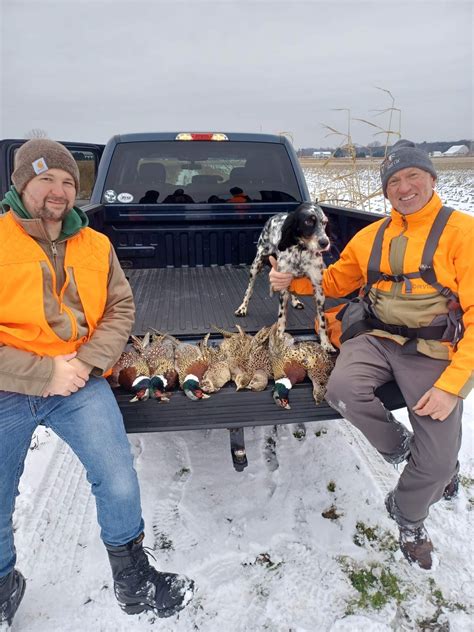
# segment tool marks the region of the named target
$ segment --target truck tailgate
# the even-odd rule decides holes
[[[127,433],[190,430],[202,428],[239,428],[251,426],[274,425],[289,423],[302,423],[341,418],[340,414],[330,407],[326,402],[316,405],[312,397],[311,382],[305,382],[295,385],[291,392],[291,410],[279,408],[274,402],[271,394],[272,382],[264,392],[253,392],[246,390],[236,392],[234,385],[227,385],[208,399],[193,402],[181,391],[171,394],[169,403],[158,403],[154,400],[131,403],[132,394],[116,388],[115,393],[123,415]],[[388,409],[397,409],[405,406],[402,396],[393,381],[378,389],[377,393]]]

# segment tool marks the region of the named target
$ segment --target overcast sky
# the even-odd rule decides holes
[[[1,58],[0,137],[22,137],[33,128],[44,129],[52,139],[104,142],[114,134],[138,131],[211,131],[290,132],[297,147],[337,145],[340,139],[325,136],[324,123],[344,132],[347,128],[347,114],[333,108],[350,108],[352,118],[367,118],[386,128],[388,116],[374,117],[372,110],[388,108],[392,100],[375,86],[390,90],[401,113],[402,135],[416,141],[473,139],[473,1],[427,0],[362,2],[269,0],[204,2],[200,0],[147,1],[75,0],[1,0]],[[372,135],[376,129],[353,121],[352,130],[354,142],[384,141],[383,137]]]

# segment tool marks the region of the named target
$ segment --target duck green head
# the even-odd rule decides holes
[[[273,398],[278,406],[286,409],[290,409],[289,400],[289,392],[292,387],[291,381],[287,378],[281,378],[275,381],[273,392]]]
[[[183,385],[183,389],[187,397],[194,401],[196,401],[209,398],[210,396],[203,392],[198,377],[189,373],[185,378]]]

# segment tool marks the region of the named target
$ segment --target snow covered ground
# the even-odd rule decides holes
[[[146,525],[146,545],[153,550],[158,568],[187,574],[197,582],[193,602],[178,617],[159,621],[150,616],[130,617],[122,613],[115,602],[108,563],[95,519],[95,507],[80,463],[64,444],[44,429],[39,430],[27,459],[14,518],[19,567],[27,578],[27,592],[13,624],[14,630],[29,632],[126,632],[134,630],[172,632],[372,632],[405,631],[470,632],[473,627],[474,597],[473,511],[474,503],[474,393],[465,402],[463,443],[461,453],[462,488],[455,501],[440,501],[432,510],[426,524],[435,545],[438,561],[436,568],[428,573],[411,568],[403,559],[396,545],[397,528],[384,512],[383,497],[395,484],[398,475],[346,421],[308,422],[303,439],[292,426],[246,429],[246,440],[250,466],[241,474],[232,469],[227,430],[130,435],[142,490],[142,501]],[[469,212],[474,212],[474,188],[472,176],[465,178],[463,190],[454,174],[439,179],[438,190],[445,201]],[[398,418],[408,425],[406,410],[401,410]]]
[[[115,602],[108,564],[95,521],[95,509],[82,468],[70,449],[42,428],[38,435],[39,445],[29,453],[15,515],[18,564],[28,579],[27,591],[14,623],[14,629],[37,632],[160,630],[168,632],[265,632],[382,632],[386,630],[471,630],[474,594],[472,534],[472,511],[474,504],[474,394],[466,400],[461,465],[463,484],[458,500],[438,502],[426,523],[440,560],[436,569],[426,574],[409,566],[393,545],[398,531],[383,509],[383,496],[394,485],[398,475],[345,421],[309,422],[305,439],[295,438],[292,427],[247,429],[247,444],[250,466],[242,473],[236,473],[231,466],[228,433],[222,430],[130,435],[142,489],[142,499],[146,524],[146,545],[152,548],[159,568],[184,573],[194,578],[197,588],[193,602],[176,618],[155,621],[149,616],[129,617],[121,612]],[[398,416],[405,423],[408,417],[403,409]]]

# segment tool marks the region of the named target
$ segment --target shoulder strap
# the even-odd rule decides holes
[[[392,280],[397,281],[405,280],[407,287],[407,291],[410,291],[410,283],[409,279],[413,278],[420,277],[444,296],[452,300],[457,301],[457,295],[448,288],[440,284],[437,279],[433,264],[433,258],[439,242],[442,233],[454,209],[450,207],[443,206],[438,213],[434,221],[427,239],[423,252],[419,272],[395,276],[391,275],[385,275]],[[362,294],[366,297],[371,288],[382,276],[380,269],[384,233],[392,218],[386,218],[380,226],[375,237],[367,268],[367,283],[362,289]]]
[[[444,296],[457,301],[457,296],[448,288],[440,284],[437,279],[433,264],[433,258],[439,242],[442,233],[454,209],[443,205],[434,221],[429,234],[423,251],[421,263],[419,269],[421,278],[437,290]]]
[[[367,283],[362,289],[362,294],[366,296],[373,284],[377,282],[380,279],[381,273],[380,269],[381,265],[383,239],[384,233],[391,221],[391,217],[387,217],[381,224],[376,234],[373,244],[367,267]]]

